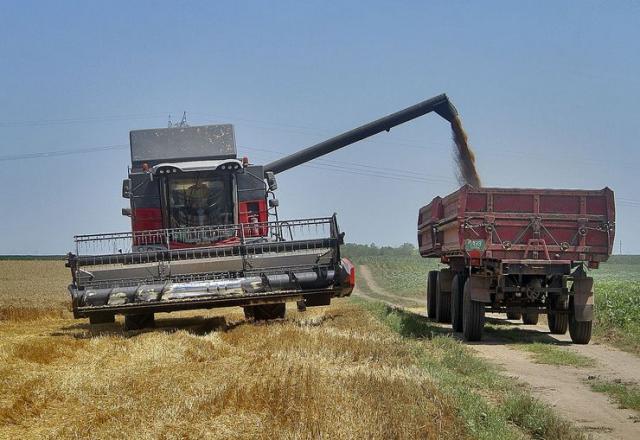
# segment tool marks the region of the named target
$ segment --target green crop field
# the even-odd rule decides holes
[[[589,274],[595,278],[595,296],[596,324],[594,328],[594,334],[597,339],[609,342],[623,349],[640,353],[640,256],[613,256],[597,270],[590,270]],[[386,290],[395,294],[424,299],[426,290],[426,278],[428,271],[442,267],[436,259],[421,258],[415,249],[408,245],[398,248],[379,248],[374,246],[346,245],[344,253],[358,265],[367,265],[376,279],[377,283]]]

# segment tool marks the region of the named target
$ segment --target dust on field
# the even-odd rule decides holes
[[[92,330],[84,320],[72,320],[68,315],[19,318],[0,320],[0,438],[40,437],[45,438],[116,438],[125,436],[133,438],[271,438],[275,433],[285,438],[465,438],[464,423],[458,419],[453,399],[440,393],[410,345],[357,305],[342,300],[329,307],[311,308],[303,314],[291,309],[286,320],[263,324],[247,323],[238,309],[158,315],[156,330],[140,332],[122,332],[121,321]],[[53,292],[38,266],[61,272],[60,262],[26,263],[43,284],[25,282],[20,302],[6,290],[16,289],[15,281],[3,290],[1,307],[18,304],[35,308],[44,298],[57,302],[65,296]],[[60,289],[63,277],[50,273]],[[14,280],[25,280],[19,274]]]

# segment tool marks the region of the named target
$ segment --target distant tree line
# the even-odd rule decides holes
[[[346,243],[342,248],[342,252],[345,256],[352,257],[375,256],[412,256],[417,255],[417,250],[413,244],[409,243],[405,243],[398,247],[384,246],[379,247],[374,242],[368,245],[364,244]]]

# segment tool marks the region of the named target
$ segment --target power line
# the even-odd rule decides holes
[[[91,147],[76,149],[61,150],[44,152],[24,153],[23,154],[7,155],[0,156],[0,161],[9,161],[29,159],[33,159],[63,156],[81,154],[93,153],[97,152],[124,149],[128,148],[128,144],[118,144],[114,145]]]
[[[0,128],[21,127],[34,127],[39,126],[62,125],[72,124],[91,123],[107,122],[136,119],[147,119],[158,118],[166,115],[166,113],[143,113],[141,114],[130,114],[110,115],[98,116],[80,117],[53,119],[28,120],[14,121],[8,121],[0,122]]]
[[[421,173],[415,171],[383,167],[360,163],[322,159],[316,159],[310,163],[301,166],[353,175],[357,175],[392,180],[416,183],[455,183],[455,180],[441,176],[437,176]],[[0,161],[8,161],[45,158],[108,151],[129,149],[128,143],[111,145],[43,152],[39,152],[0,156]],[[616,196],[616,205],[636,208],[640,208],[640,201]],[[281,155],[285,153],[276,150],[239,146],[244,149],[264,152]]]
[[[157,118],[167,115],[163,113],[140,113],[138,114],[125,114],[88,117],[81,117],[54,119],[30,120],[0,122],[0,128],[7,127],[26,127],[82,123],[106,122],[135,119],[148,119]],[[208,119],[228,119],[253,123],[272,125],[271,129],[282,131],[290,131],[301,130],[328,136],[333,134],[326,129],[320,130],[316,127],[301,125],[285,124],[280,122],[231,116],[215,115],[195,112],[191,114],[203,116]],[[417,140],[395,139],[391,142],[375,138],[362,141],[386,145],[390,145],[423,150],[428,150],[423,142]],[[508,154],[523,158],[546,160],[537,155],[533,155],[527,152],[512,150],[503,150],[499,151],[488,151],[483,154],[498,155]],[[573,162],[578,162],[593,165],[598,165],[602,162],[594,159],[578,158],[569,153],[555,152],[556,156],[560,154]],[[449,149],[452,145],[436,142],[428,142],[428,145],[435,145]],[[621,164],[620,167],[637,169],[637,167],[630,164]]]

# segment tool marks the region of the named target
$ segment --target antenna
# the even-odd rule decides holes
[[[189,127],[189,125],[187,121],[186,111],[183,111],[183,114],[181,119],[179,123],[172,123],[171,116],[171,114],[168,115],[168,122],[167,127],[170,128],[182,128]]]
[[[177,125],[177,127],[189,127],[187,120],[186,111],[184,111],[183,114],[181,121]]]

